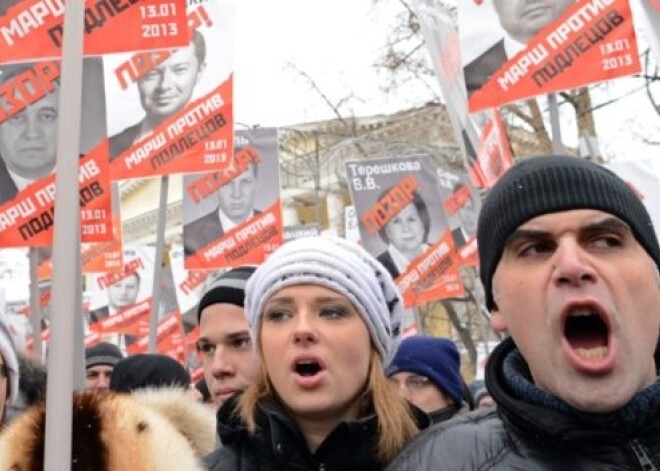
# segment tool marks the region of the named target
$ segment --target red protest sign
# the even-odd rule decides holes
[[[83,54],[88,56],[130,51],[184,46],[188,42],[190,33],[187,27],[186,8],[186,0],[85,0]],[[61,57],[65,0],[23,0],[14,2],[0,17],[0,63],[15,62]]]
[[[469,111],[474,112],[542,94],[573,88],[640,72],[640,65],[629,0],[581,0],[557,2],[548,12],[546,22],[533,28],[532,17],[528,18],[521,12],[521,18],[510,18],[516,13],[511,5],[494,9],[495,22],[499,21],[506,34],[475,57],[464,56],[464,74],[469,97]],[[464,50],[471,48],[466,36],[462,40]]]

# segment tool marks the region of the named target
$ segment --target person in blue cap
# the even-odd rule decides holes
[[[401,343],[390,366],[387,370],[387,375],[396,385],[402,396],[429,415],[434,424],[450,419],[460,411],[466,408],[463,400],[464,394],[464,388],[460,370],[460,355],[454,342],[450,339],[438,337],[412,336],[404,339]]]

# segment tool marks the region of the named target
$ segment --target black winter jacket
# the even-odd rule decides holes
[[[377,439],[377,417],[373,415],[351,422],[342,422],[329,434],[314,454],[310,453],[303,436],[296,425],[279,403],[273,400],[264,401],[259,407],[257,419],[258,429],[254,436],[249,435],[244,422],[232,413],[236,403],[236,397],[223,405],[218,413],[217,430],[222,442],[222,448],[207,457],[205,461],[207,468],[212,471],[242,471],[253,470],[268,471],[272,470],[291,471],[305,470],[338,471],[363,471],[380,470],[384,467],[375,461],[375,450]]]
[[[481,409],[429,428],[413,440],[388,466],[387,471],[456,470],[552,470],[563,471],[640,470],[649,471],[660,470],[660,409],[657,404],[650,407],[648,416],[643,416],[633,432],[625,433],[587,423],[574,415],[525,402],[514,395],[504,383],[502,369],[504,359],[516,349],[513,340],[507,339],[496,348],[488,362],[486,374],[487,387],[498,408]]]

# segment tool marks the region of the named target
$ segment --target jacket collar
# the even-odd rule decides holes
[[[510,337],[500,343],[491,354],[486,369],[486,386],[497,405],[499,414],[504,421],[532,436],[551,438],[561,441],[578,440],[586,436],[592,438],[599,436],[605,440],[624,440],[643,431],[657,422],[657,416],[660,411],[660,381],[637,393],[623,408],[606,414],[585,413],[574,408],[559,398],[539,389],[533,384],[528,366]]]

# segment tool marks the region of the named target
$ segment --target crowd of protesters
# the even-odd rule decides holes
[[[401,340],[404,305],[389,269],[359,245],[331,236],[305,237],[284,244],[257,267],[244,266],[228,270],[205,291],[196,310],[200,334],[197,346],[204,377],[196,383],[180,362],[161,354],[124,355],[118,347],[105,341],[85,350],[86,387],[74,393],[72,470],[345,470],[660,469],[660,393],[655,356],[660,329],[660,247],[649,215],[637,194],[619,177],[598,164],[566,156],[543,156],[518,162],[489,190],[482,205],[477,230],[480,271],[492,328],[507,335],[490,355],[484,379],[465,384],[458,347],[452,339],[414,335]],[[0,322],[0,470],[43,470],[45,425],[46,370],[40,363],[17,352],[8,329]]]

